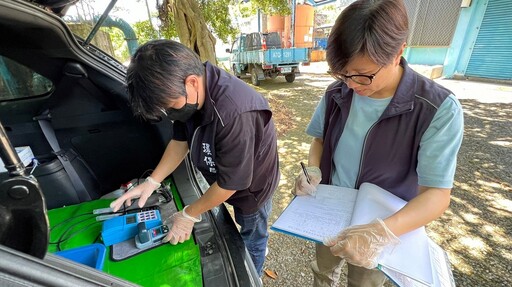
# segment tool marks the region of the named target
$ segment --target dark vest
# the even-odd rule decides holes
[[[215,138],[218,130],[231,123],[240,114],[250,111],[261,111],[265,112],[266,137],[260,142],[259,151],[265,151],[255,157],[255,164],[267,164],[268,168],[264,171],[267,176],[253,179],[251,186],[245,190],[237,191],[227,202],[235,206],[242,208],[244,213],[250,213],[256,211],[273,193],[277,186],[279,177],[275,129],[271,118],[272,114],[265,98],[241,81],[231,75],[207,62],[205,65],[206,69],[207,88],[203,111],[203,115],[200,125],[196,128],[190,143],[190,152],[193,163],[202,173],[210,184],[216,181],[217,176],[215,146]],[[253,202],[246,198],[246,196],[252,197]]]
[[[415,197],[418,193],[418,176],[416,171],[421,138],[429,126],[440,105],[452,93],[445,88],[413,71],[403,57],[400,63],[404,71],[396,92],[391,101],[377,122],[371,126],[365,137],[355,188],[359,188],[363,182],[369,182],[375,184],[408,201]],[[353,96],[353,90],[348,88],[346,84],[338,81],[329,86],[324,96],[326,101],[326,110],[324,122],[323,141],[323,150],[320,167],[324,176],[322,183],[331,184],[334,165],[333,156],[348,117]]]

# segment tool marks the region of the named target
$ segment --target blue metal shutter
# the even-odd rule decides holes
[[[473,50],[465,74],[466,76],[470,76],[506,80],[512,80],[512,0],[489,0],[487,6]]]

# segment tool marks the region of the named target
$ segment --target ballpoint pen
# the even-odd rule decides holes
[[[300,162],[300,164],[306,177],[306,179],[309,185],[310,183],[311,185],[311,181],[305,165],[303,162]]]

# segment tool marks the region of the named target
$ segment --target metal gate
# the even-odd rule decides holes
[[[469,76],[505,80],[512,80],[512,1],[508,0],[488,0],[486,10],[473,49],[465,74],[465,76]]]

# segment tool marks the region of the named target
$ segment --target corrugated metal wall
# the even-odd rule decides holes
[[[459,15],[461,0],[404,0],[407,11],[409,20],[409,36],[407,42],[408,46],[417,47],[449,47],[456,27]]]
[[[488,0],[487,7],[483,20],[481,24],[465,74],[465,76],[469,76],[505,80],[512,80],[512,0]]]

